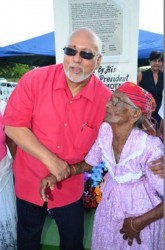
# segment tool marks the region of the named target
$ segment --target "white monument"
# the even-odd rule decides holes
[[[136,83],[137,75],[138,40],[139,22],[139,0],[66,0],[54,0],[54,13],[55,29],[56,59],[56,63],[62,62],[63,58],[63,48],[70,33],[75,30],[82,27],[87,27],[93,29],[100,37],[103,43],[102,55],[103,55],[101,67],[94,73],[109,87],[114,90],[121,84],[126,81],[132,81]]]

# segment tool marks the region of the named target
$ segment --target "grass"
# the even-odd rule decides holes
[[[40,250],[59,250],[61,249],[57,246],[43,245],[42,244]],[[89,250],[91,249],[86,249],[86,248],[83,250]]]
[[[54,221],[54,220],[49,217],[47,217],[45,223],[42,234],[41,243],[41,249],[39,250],[60,250],[59,247],[59,235],[57,227]],[[85,250],[90,250],[91,248],[91,234],[92,230],[93,220],[95,209],[90,209],[88,210],[84,210],[84,214],[85,218],[84,227],[85,232],[84,237],[84,246]]]
[[[40,250],[59,250],[61,249],[57,246],[43,245],[42,244]]]

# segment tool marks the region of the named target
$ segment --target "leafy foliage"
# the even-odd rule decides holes
[[[9,62],[0,62],[0,78],[3,77],[1,78],[5,78],[9,81],[12,81],[17,82],[23,74],[32,69],[34,67],[25,64],[21,64]]]

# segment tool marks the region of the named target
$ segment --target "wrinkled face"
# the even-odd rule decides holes
[[[94,72],[94,70],[98,68],[101,62],[101,55],[98,54],[98,47],[97,43],[94,38],[89,32],[85,31],[81,31],[74,34],[70,39],[66,45],[67,50],[66,48],[64,51],[65,52],[64,57],[64,70],[68,81],[74,83],[85,83],[93,72]],[[91,55],[93,55],[93,58],[91,58]]]
[[[158,59],[152,59],[154,60],[150,61],[150,65],[152,70],[155,71],[157,71],[162,70],[163,64],[162,60]]]
[[[133,116],[134,112],[139,108],[136,108],[134,104],[131,101],[125,94],[120,91],[116,90],[113,94],[111,98],[108,102],[106,106],[106,112],[105,116],[104,121],[109,123],[112,124],[116,123],[117,124],[121,124],[126,123],[131,121],[136,122],[134,121],[133,120]]]

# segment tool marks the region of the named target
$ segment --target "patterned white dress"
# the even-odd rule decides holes
[[[11,166],[11,160],[9,157],[7,153],[0,161],[0,250],[15,250],[17,249],[16,244],[16,225],[17,221],[16,210],[16,202],[14,190],[13,177]],[[1,100],[0,103],[0,114],[2,118],[6,103],[5,102]],[[0,122],[2,122],[2,119],[0,119]]]
[[[150,210],[161,202],[163,198],[163,179],[153,174],[149,168],[148,162],[160,158],[164,153],[162,141],[158,137],[149,136],[144,132],[138,129],[133,129],[122,151],[119,163],[116,163],[112,148],[112,130],[108,123],[103,123],[100,129],[98,137],[92,148],[86,157],[85,161],[91,165],[94,166],[103,161],[108,169],[105,182],[102,188],[102,199],[97,208],[94,219],[92,238],[92,250],[163,250],[163,219],[158,220],[146,227],[141,231],[140,236],[142,241],[141,246],[137,244],[136,240],[133,241],[133,245],[129,246],[127,241],[123,239],[120,230],[122,227],[124,218],[138,216]]]

